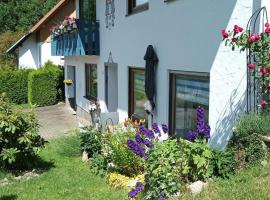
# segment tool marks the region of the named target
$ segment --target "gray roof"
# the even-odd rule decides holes
[[[6,52],[7,53],[13,53],[21,44],[22,46],[22,43],[30,37],[32,33],[30,31],[29,33],[25,35],[21,38],[9,48]]]

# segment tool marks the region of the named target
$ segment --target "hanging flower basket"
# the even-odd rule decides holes
[[[64,83],[68,86],[71,86],[73,83],[73,81],[69,79],[65,80],[64,79]]]

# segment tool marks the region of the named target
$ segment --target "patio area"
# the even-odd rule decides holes
[[[67,135],[72,131],[79,128],[79,126],[89,126],[90,124],[89,122],[76,116],[76,114],[64,104],[59,104],[57,105],[39,108],[36,109],[36,111],[40,125],[40,135],[46,139],[50,139],[65,135]]]

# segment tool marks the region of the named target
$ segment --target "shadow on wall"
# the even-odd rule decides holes
[[[239,93],[244,91],[238,91],[238,89],[235,89],[231,94],[229,99],[230,99],[224,107],[222,112],[221,112],[219,116],[221,118],[217,120],[217,124],[215,130],[211,130],[216,133],[212,136],[212,137],[210,141],[211,146],[215,148],[225,148],[227,144],[227,143],[230,138],[232,134],[232,130],[234,126],[234,122],[245,112],[246,108],[246,93],[241,94],[241,96],[240,101],[239,101],[235,103],[234,99],[239,96]],[[244,75],[239,83],[239,85],[244,81],[245,81],[246,77]],[[240,87],[235,87],[238,88]]]
[[[243,93],[243,91],[239,90],[239,86],[244,82],[246,81],[246,76],[243,76],[237,87],[235,87],[236,89],[232,91],[229,100],[225,106],[224,105],[223,109],[221,113],[220,111],[219,118],[217,121],[216,128],[212,130],[215,134],[213,136],[210,141],[211,146],[215,148],[225,148],[228,142],[232,135],[232,131],[236,121],[245,113],[246,109],[246,101],[247,99],[246,92]],[[253,0],[253,6],[252,11],[253,13],[260,8],[261,8],[261,0]],[[240,100],[238,102],[234,102],[237,96]],[[234,53],[238,53],[237,51]],[[245,56],[245,54],[242,55]]]

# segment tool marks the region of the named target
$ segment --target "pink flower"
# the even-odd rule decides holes
[[[260,40],[261,38],[262,37],[258,34],[254,33],[251,35],[254,36],[256,41]]]
[[[234,28],[234,34],[235,34],[239,33],[243,31],[243,28],[237,25],[235,25]]]
[[[269,69],[265,67],[261,68],[260,71],[261,75],[268,75],[269,73]]]
[[[265,29],[265,33],[269,34],[270,32],[270,27],[268,27]]]
[[[268,106],[268,103],[265,101],[261,101],[260,106],[260,107],[264,108]]]
[[[248,43],[252,43],[256,41],[256,37],[253,35],[252,35],[248,38],[247,42],[248,40]]]
[[[224,39],[228,38],[229,36],[228,32],[224,29],[222,30],[221,31],[223,38]]]
[[[254,63],[252,63],[248,65],[248,67],[250,70],[254,70],[256,66]]]
[[[266,28],[270,27],[270,25],[267,21],[265,24],[265,27],[268,27]]]
[[[70,16],[66,16],[65,15],[64,20],[69,20],[70,18]]]

